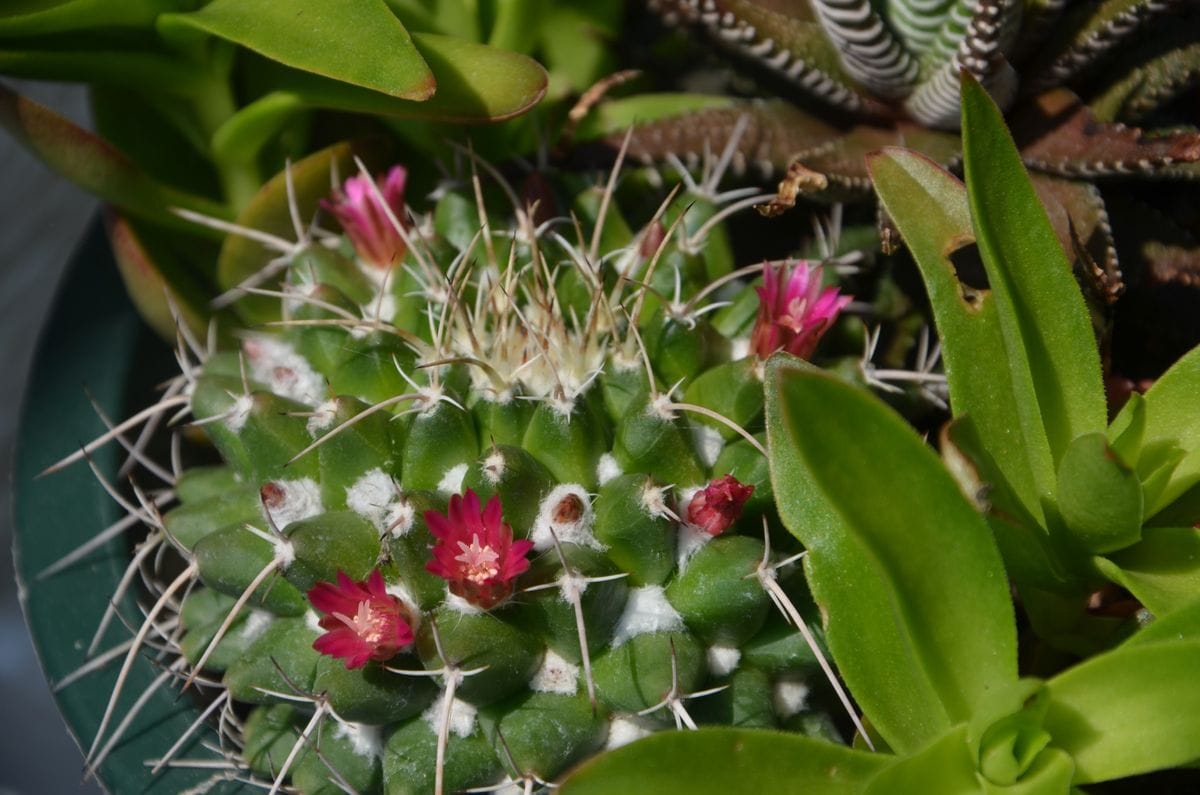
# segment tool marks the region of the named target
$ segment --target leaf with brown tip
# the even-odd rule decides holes
[[[228,218],[230,213],[224,205],[162,185],[138,168],[129,158],[106,142],[45,107],[0,85],[0,123],[20,144],[52,169],[88,191],[136,216],[173,228],[194,230],[194,226],[173,214],[171,208],[181,207],[215,217]]]
[[[117,213],[112,213],[107,220],[107,229],[116,264],[127,291],[139,314],[160,337],[173,343],[176,337],[176,315],[198,338],[203,338],[209,318],[206,290],[196,282],[195,273],[173,261],[161,246],[155,244],[153,233]]]

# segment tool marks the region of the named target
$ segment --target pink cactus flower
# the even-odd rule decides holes
[[[365,582],[356,582],[339,570],[337,583],[319,582],[306,594],[314,608],[322,613],[319,623],[327,632],[315,640],[312,647],[322,654],[344,659],[347,670],[361,668],[369,661],[386,661],[412,643],[414,638],[407,611],[400,599],[387,593],[384,579],[379,570],[375,568]]]
[[[493,495],[481,511],[479,497],[469,488],[462,496],[451,496],[446,516],[434,511],[427,511],[424,515],[427,526],[438,541],[433,550],[434,559],[425,564],[428,571],[447,580],[450,592],[487,611],[511,596],[514,579],[527,570],[530,564],[526,557],[533,544],[527,540],[514,541],[510,526],[502,522],[502,508],[498,497]]]
[[[714,480],[694,495],[688,507],[687,518],[689,523],[702,529],[713,536],[719,536],[738,519],[746,502],[754,492],[754,486],[740,483],[734,476],[727,474]]]
[[[766,266],[764,270],[764,286],[757,289],[760,299],[758,316],[752,333],[751,348],[758,357],[765,359],[780,348],[803,359],[811,356],[823,334],[833,323],[843,308],[852,300],[851,296],[840,295],[837,286],[821,290],[821,267],[810,268],[806,261],[797,261],[794,265]]]
[[[322,200],[322,207],[336,216],[360,257],[381,268],[391,267],[404,256],[407,246],[375,194],[367,177],[357,176],[346,179],[342,191],[336,192],[333,200]],[[385,203],[399,223],[405,223],[405,205],[404,196],[407,172],[403,167],[397,165],[376,181]]]

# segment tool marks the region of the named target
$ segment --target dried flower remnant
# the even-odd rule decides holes
[[[823,334],[833,323],[853,297],[840,294],[837,287],[821,288],[821,267],[809,267],[807,261],[798,261],[792,265],[764,266],[764,286],[756,289],[760,299],[758,316],[751,336],[751,348],[761,360],[781,349],[805,359],[811,356]]]
[[[337,218],[361,258],[381,268],[391,267],[403,257],[407,249],[403,238],[388,214],[388,209],[398,223],[404,223],[405,203],[404,196],[407,173],[403,166],[392,166],[385,176],[377,180],[378,194],[373,188],[367,176],[349,177],[344,183],[342,191],[336,194],[332,200],[322,200],[322,206]],[[379,203],[380,195],[386,205]]]
[[[369,661],[386,661],[413,642],[413,633],[405,607],[399,598],[387,593],[383,575],[375,568],[364,582],[355,581],[339,570],[337,583],[319,582],[306,594],[313,607],[322,613],[319,623],[327,632],[315,640],[312,647],[322,654],[344,659],[347,670],[361,668]]]
[[[738,519],[746,502],[754,492],[754,486],[740,483],[734,476],[727,474],[714,480],[694,495],[688,507],[687,516],[688,522],[713,536],[720,535]]]
[[[530,567],[526,555],[534,544],[527,540],[514,541],[511,527],[502,521],[502,507],[498,497],[493,495],[482,509],[477,494],[469,488],[464,495],[451,496],[446,516],[434,511],[425,512],[424,517],[430,531],[438,540],[433,549],[433,559],[426,564],[427,570],[447,581],[450,592],[477,607],[488,610],[505,600],[512,592],[514,579]]]

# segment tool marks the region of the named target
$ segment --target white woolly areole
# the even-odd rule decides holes
[[[681,523],[678,528],[678,542],[676,546],[676,562],[679,573],[685,571],[690,561],[701,548],[711,541],[713,537],[703,529],[687,523]]]
[[[448,495],[458,494],[461,490],[463,481],[468,470],[468,464],[459,464],[447,469],[437,487],[438,492]]]
[[[408,622],[414,633],[419,629],[421,621],[421,612],[418,601],[405,584],[399,583],[385,583],[385,589],[386,593],[399,599],[408,613]]]
[[[502,479],[507,468],[507,463],[502,452],[498,449],[493,451],[485,458],[482,470],[483,475],[487,482],[493,486],[498,485]]]
[[[254,403],[252,397],[248,395],[243,395],[238,397],[230,408],[225,413],[224,423],[232,432],[240,434],[246,423],[253,408]]]
[[[609,724],[608,735],[605,746],[605,750],[611,750],[628,744],[654,733],[655,729],[654,725],[639,716],[631,715],[615,715]]]
[[[594,518],[590,495],[580,484],[559,484],[539,504],[539,511],[529,536],[534,544],[534,549],[540,552],[554,548],[555,535],[561,544],[571,543],[601,551],[606,548],[592,533]],[[576,499],[580,508],[580,515],[573,521],[559,521],[561,517],[555,515],[561,502],[572,497]]]
[[[546,650],[542,665],[530,682],[529,686],[534,692],[553,693],[571,695],[577,693],[580,668],[566,660],[552,650]]]
[[[692,425],[691,432],[694,447],[697,451],[701,460],[705,467],[710,468],[715,464],[723,449],[725,442],[719,431],[711,426],[697,422]]]
[[[291,345],[275,337],[264,335],[251,335],[243,341],[242,348],[253,379],[269,386],[274,393],[309,406],[316,406],[321,403],[326,391],[325,379]]]
[[[449,728],[451,733],[461,738],[466,738],[474,732],[477,714],[477,708],[466,702],[456,698],[451,702]],[[435,734],[439,731],[442,719],[442,714],[447,693],[443,691],[430,707],[422,715],[423,719],[430,725]]]
[[[319,483],[311,478],[303,478],[289,481],[285,480],[272,481],[273,485],[280,490],[281,496],[274,500],[279,504],[267,507],[272,521],[281,530],[294,522],[313,517],[324,512]]]
[[[619,464],[613,455],[609,453],[604,453],[600,458],[597,465],[597,479],[600,485],[603,485],[619,476],[623,473]]]
[[[611,647],[619,647],[632,638],[644,634],[682,630],[684,623],[681,616],[668,601],[663,587],[651,585],[633,589],[629,593],[624,611],[615,628]]]
[[[326,630],[320,626],[320,617],[314,610],[310,609],[304,615],[305,625],[316,634],[323,634]]]
[[[337,401],[329,400],[318,405],[307,421],[306,428],[309,435],[315,439],[324,433],[332,427],[336,418]]]
[[[745,358],[750,355],[751,349],[751,341],[750,337],[740,337],[730,341],[730,361],[736,361]]]
[[[378,291],[369,304],[362,307],[362,313],[365,319],[382,321],[388,323],[393,322],[397,309],[396,297],[389,293],[383,294],[381,301]]]
[[[238,633],[238,637],[245,640],[251,641],[259,637],[272,623],[274,616],[268,611],[255,608],[250,610]]]
[[[412,529],[415,510],[402,495],[394,479],[379,468],[375,468],[365,473],[347,489],[347,507],[372,523],[381,534],[389,532],[396,538],[405,535]]]
[[[499,783],[488,788],[487,791],[491,795],[525,795],[526,791],[525,782],[515,780],[510,776],[506,775]]]
[[[658,486],[648,479],[641,493],[641,505],[648,515],[657,518],[666,518],[677,522],[680,518],[668,507],[666,499],[668,492],[668,488]]]
[[[740,661],[741,653],[738,647],[715,645],[707,648],[707,658],[709,670],[712,675],[719,677],[725,676],[733,672]]]
[[[349,739],[352,751],[357,755],[369,759],[382,758],[383,750],[381,727],[377,726],[346,721],[338,718],[336,723],[335,737]]]
[[[445,601],[445,606],[449,609],[460,614],[467,615],[475,615],[487,612],[468,601],[464,598],[447,590]]]
[[[782,678],[775,683],[773,694],[773,703],[777,716],[781,719],[786,719],[806,709],[809,688],[803,680],[792,678]]]

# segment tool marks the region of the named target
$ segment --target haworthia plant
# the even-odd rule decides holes
[[[1121,226],[1130,238],[1119,246],[1135,284],[1151,285],[1174,279],[1190,284],[1198,267],[1193,222],[1169,202],[1157,202],[1158,213],[1136,212],[1137,224],[1110,217],[1101,188],[1109,184],[1122,193],[1118,207],[1140,207],[1144,197],[1127,189],[1147,180],[1193,180],[1200,154],[1196,117],[1171,105],[1193,84],[1200,58],[1197,9],[1179,0],[1112,0],[1078,3],[989,0],[820,0],[789,2],[758,0],[650,0],[645,4],[669,24],[699,30],[708,47],[726,55],[761,86],[759,101],[691,94],[615,99],[584,131],[616,144],[625,125],[636,123],[630,154],[649,163],[701,155],[709,138],[725,138],[740,117],[745,119],[737,164],[756,176],[782,178],[778,198],[763,208],[776,213],[794,204],[797,194],[836,200],[870,199],[871,177],[864,156],[885,145],[905,146],[948,166],[959,162],[960,71],[979,81],[1008,114],[1039,195],[1056,208],[1055,229],[1070,251],[1069,215],[1087,260],[1102,271],[1112,298],[1121,288],[1121,270],[1111,228]]]

